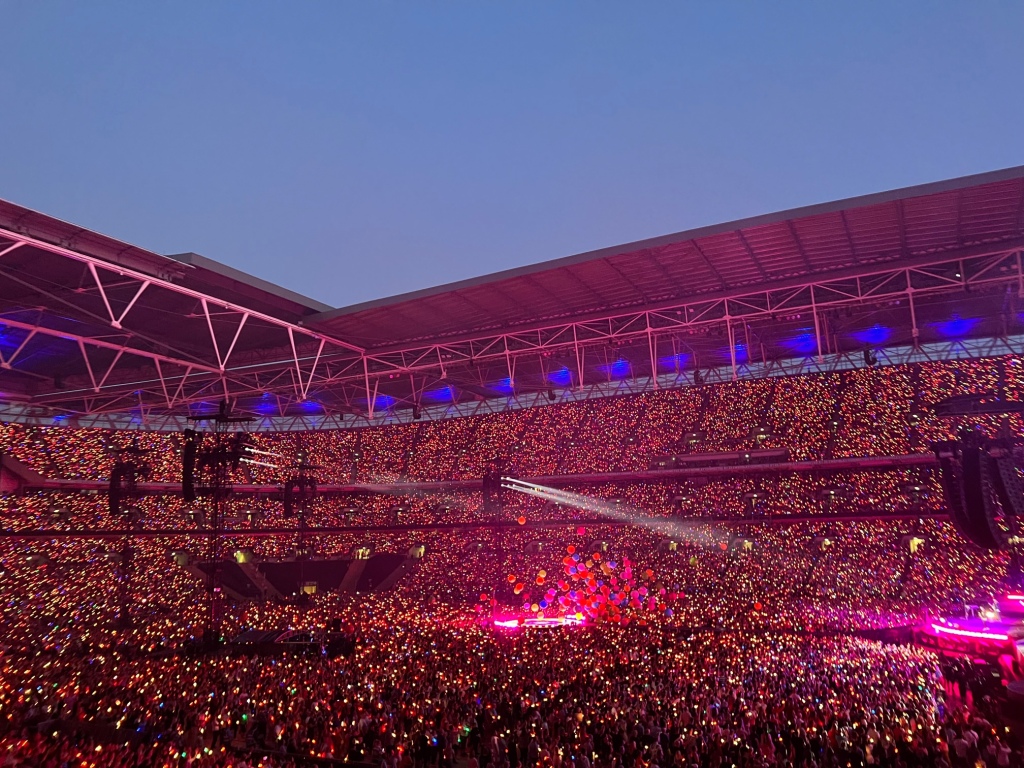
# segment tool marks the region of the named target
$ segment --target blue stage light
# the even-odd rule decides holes
[[[790,351],[795,354],[807,356],[814,354],[817,350],[817,341],[813,329],[806,328],[804,329],[799,329],[797,335],[791,338],[782,341],[781,345]],[[740,360],[738,354],[736,359]]]
[[[625,378],[629,376],[631,367],[629,361],[621,358],[610,364],[598,366],[598,370],[608,375],[612,378]]]
[[[958,314],[954,314],[949,320],[938,322],[932,324],[939,334],[948,338],[965,338],[980,322],[980,318],[963,318]]]
[[[872,346],[882,346],[892,337],[893,329],[879,324],[876,324],[871,327],[853,332],[851,335],[854,339],[864,344]]]
[[[567,387],[571,385],[572,381],[572,374],[568,367],[563,366],[559,369],[548,374],[548,380],[553,384],[563,387]]]
[[[423,393],[423,398],[435,402],[450,402],[455,400],[455,391],[451,385],[446,385],[437,389],[427,391]]]
[[[660,367],[671,370],[684,369],[689,362],[691,356],[687,353],[680,353],[659,358],[659,363]]]
[[[504,394],[512,394],[514,390],[514,383],[512,379],[507,376],[491,386],[491,389]]]

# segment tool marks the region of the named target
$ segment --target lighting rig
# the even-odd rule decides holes
[[[1007,579],[1014,588],[1024,587],[1024,543],[1020,530],[1020,522],[1024,517],[1024,480],[1021,476],[1021,469],[1024,465],[1024,449],[1013,436],[1005,417],[998,435],[992,438],[978,428],[961,427],[956,439],[932,443],[931,448],[939,461],[939,476],[952,523],[960,535],[980,548],[991,551],[1009,550],[1011,557]],[[951,398],[935,405],[936,415],[947,417],[973,417],[1024,412],[1024,403],[1000,400],[992,396],[969,395]]]
[[[500,511],[503,494],[503,477],[508,470],[496,457],[489,462],[482,478],[482,493],[484,512],[495,514]]]
[[[290,474],[283,484],[283,512],[285,518],[297,518],[296,558],[299,564],[299,574],[300,592],[298,598],[300,606],[304,608],[308,601],[311,592],[307,592],[304,562],[312,557],[307,542],[307,518],[318,492],[317,480],[314,475],[324,467],[309,465],[304,453],[300,452],[298,462],[289,468]]]
[[[141,448],[136,437],[130,446],[113,450],[116,459],[111,471],[108,494],[108,507],[111,517],[124,519],[128,527],[122,542],[119,566],[119,609],[118,624],[123,628],[131,625],[130,613],[134,550],[132,543],[133,535],[141,521],[141,512],[137,504],[140,497],[138,483],[149,478],[152,469],[144,457],[151,451]]]
[[[188,417],[196,426],[207,425],[207,432],[191,428],[185,430],[182,457],[182,494],[187,503],[202,497],[208,502],[209,514],[207,521],[207,617],[204,640],[211,645],[217,642],[220,625],[219,600],[220,585],[219,580],[221,539],[227,503],[233,492],[233,476],[252,450],[247,444],[248,434],[239,427],[252,421],[251,417],[232,416],[232,403],[227,400],[221,402],[218,412]],[[250,459],[248,463],[263,463]]]

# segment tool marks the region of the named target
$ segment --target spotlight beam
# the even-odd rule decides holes
[[[246,452],[256,454],[280,458],[284,458],[283,454],[276,453],[262,450],[254,448],[250,446],[245,446],[244,449]]]
[[[575,508],[595,513],[605,518],[642,527],[687,543],[703,547],[710,547],[729,536],[709,525],[654,517],[633,507],[616,504],[589,496],[518,480],[514,478],[503,477],[501,487],[505,489]]]
[[[243,457],[239,460],[243,463],[260,466],[278,469],[278,465],[276,465],[247,458]]]

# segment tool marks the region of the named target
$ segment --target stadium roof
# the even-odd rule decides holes
[[[1024,244],[1024,166],[809,207],[668,235],[343,308],[334,309],[196,254],[159,255],[10,203],[0,202],[0,401],[8,404],[7,418],[124,414],[151,418],[210,408],[226,396],[260,418],[334,416],[374,418],[443,401],[455,405],[560,389],[579,390],[600,380],[656,378],[671,369],[730,367],[735,376],[746,365],[802,355],[817,360],[893,344],[920,344],[945,338],[1004,337],[1022,331],[1017,305],[1024,280],[1019,257]]]
[[[1019,239],[1024,233],[1024,166],[811,206],[656,237],[323,312],[310,320],[315,326],[370,348],[487,330],[507,329],[558,319],[612,312],[627,308],[679,303],[713,295],[727,295],[744,289],[790,283],[827,274],[904,261],[973,244],[987,244]]]
[[[164,256],[0,199],[0,230],[24,235],[148,274],[165,278],[186,287],[272,314],[288,320],[296,320],[314,313],[330,310],[329,306],[194,253]]]

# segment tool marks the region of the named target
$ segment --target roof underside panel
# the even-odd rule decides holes
[[[882,258],[898,255],[902,250],[899,202],[890,204],[846,210],[842,213],[849,231],[853,249],[861,260],[876,261]]]
[[[816,217],[793,222],[793,229],[798,239],[800,252],[805,256],[811,272],[816,273],[831,269],[836,269],[850,266],[856,263],[848,239],[844,230],[841,212],[835,212]]]
[[[958,209],[959,193],[951,192],[924,198],[907,200],[904,205],[904,216],[907,248],[910,252],[921,253],[958,246]]]
[[[800,262],[794,263],[794,243],[792,234],[785,223],[776,223],[768,225],[751,227],[743,232],[742,236],[755,254],[766,273],[778,276],[785,276],[801,268]]]
[[[966,188],[962,192],[960,232],[965,242],[983,242],[992,237],[993,232],[1008,231],[1022,228],[1021,216],[1024,209],[1024,178],[991,185],[986,188]]]
[[[312,319],[322,330],[372,348],[384,348],[410,342],[478,332],[538,327],[570,317],[598,315],[619,309],[688,300],[803,279],[817,279],[829,273],[975,245],[1019,238],[1024,234],[1024,167],[995,173],[723,225],[534,266],[324,314]]]

